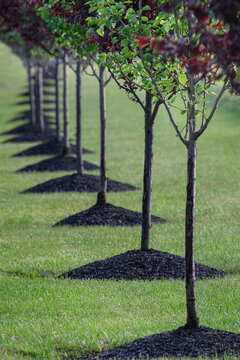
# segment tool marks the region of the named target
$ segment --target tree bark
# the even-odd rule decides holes
[[[81,62],[81,58],[79,57],[77,61],[76,83],[76,102],[77,106],[76,121],[76,136],[77,156],[77,167],[78,175],[82,176],[84,172],[83,158],[82,143],[82,91],[82,73]]]
[[[194,222],[195,200],[196,174],[196,142],[193,138],[189,143],[188,152],[187,177],[187,195],[186,206],[185,229],[185,242],[186,282],[186,288],[187,310],[187,326],[190,328],[198,328],[200,325],[199,318],[197,312],[196,300],[195,281],[195,272],[194,249]]]
[[[153,153],[153,126],[154,124],[152,120],[153,97],[151,93],[146,92],[145,120],[145,153],[144,166],[143,187],[142,210],[142,225],[141,246],[141,250],[145,251],[150,249],[150,242],[151,220],[151,207],[152,185],[152,175]]]
[[[63,108],[64,128],[64,139],[63,156],[66,156],[71,154],[71,151],[69,137],[69,121],[68,102],[68,74],[66,60],[67,60],[66,55],[64,60],[63,67]]]
[[[37,90],[38,96],[38,107],[39,119],[39,123],[40,131],[42,134],[45,133],[45,129],[44,114],[43,105],[44,107],[43,100],[43,68],[42,66],[38,66],[37,77],[38,77],[37,81],[38,91]]]
[[[55,106],[56,124],[56,140],[59,141],[60,141],[60,107],[59,90],[59,59],[56,59],[55,72]]]
[[[34,78],[34,89],[35,105],[36,122],[36,124],[39,128],[39,104],[38,87],[38,68],[36,68]]]
[[[28,64],[28,81],[29,85],[30,101],[30,106],[31,120],[31,124],[34,126],[36,126],[36,114],[35,99],[34,82],[34,76],[32,73],[32,66],[30,62]]]
[[[105,88],[104,71],[104,67],[100,65],[99,78],[99,82],[100,104],[100,127],[101,139],[100,162],[100,183],[97,201],[98,205],[105,205],[106,203],[107,180],[106,173],[106,103]]]
[[[189,101],[188,105],[189,127],[188,161],[187,166],[187,194],[186,205],[185,228],[185,266],[186,288],[187,314],[187,327],[192,328],[198,328],[200,324],[199,318],[197,313],[195,285],[196,281],[195,274],[194,247],[194,218],[195,206],[196,172],[196,141],[195,137],[196,125],[196,102],[195,104],[196,96],[196,88],[194,80],[194,75],[188,74],[188,95]]]

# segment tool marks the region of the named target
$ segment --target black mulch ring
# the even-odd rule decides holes
[[[56,109],[54,108],[44,108],[44,113],[49,112],[54,112],[55,114]]]
[[[17,137],[12,138],[4,141],[3,143],[14,143],[31,142],[35,142],[44,141],[52,136],[51,135],[50,129],[43,134],[39,132],[32,131]]]
[[[27,124],[23,124],[16,127],[12,129],[5,132],[1,133],[1,135],[7,135],[16,134],[20,134],[29,132],[33,132],[37,129],[30,123],[25,123]]]
[[[71,174],[73,175],[68,175],[61,177],[52,179],[46,182],[40,184],[27,190],[23,191],[23,193],[47,193],[76,191],[81,192],[98,192],[99,188],[99,176],[94,175],[84,174],[82,177],[77,174]],[[109,179],[108,180],[108,192],[131,191],[140,190],[134,186]]]
[[[57,226],[67,225],[72,226],[125,226],[131,226],[140,225],[142,222],[142,213],[115,206],[110,204],[106,204],[105,206],[96,204],[92,207],[79,213],[73,215],[66,218],[54,225]],[[159,222],[163,223],[167,221],[161,218],[156,216],[152,216],[152,222]]]
[[[24,91],[20,93],[19,96],[22,97],[30,97],[30,92],[28,91]],[[50,96],[55,96],[55,92],[47,91],[43,91],[43,95]]]
[[[34,133],[38,132],[38,131],[37,127],[32,125],[32,124],[28,122],[28,123],[20,125],[14,128],[3,133],[0,134],[3,135],[20,134],[32,133]],[[44,120],[48,122],[49,125],[49,118],[48,118]]]
[[[11,119],[6,122],[8,123],[12,123],[20,121],[27,120],[29,123],[31,119],[30,116],[29,114],[29,116],[23,115],[18,115],[18,116]],[[47,121],[51,120],[55,120],[56,119],[52,116],[44,115],[44,119],[46,123]]]
[[[30,107],[30,100],[23,100],[25,101],[20,101],[15,104],[17,105],[29,105]]]
[[[189,329],[185,326],[174,330],[149,336],[144,338],[140,338],[130,343],[119,346],[84,358],[90,360],[103,358],[114,359],[133,359],[169,357],[211,357],[222,357],[226,354],[230,354],[238,356],[240,355],[240,334],[219,330],[217,330],[202,326],[197,329]]]
[[[7,123],[12,123],[21,121],[25,120],[30,121],[30,117],[28,116],[23,115],[19,115],[15,117],[10,119],[10,120],[7,121]]]
[[[177,255],[172,254],[152,249],[147,251],[137,250],[132,250],[109,258],[84,265],[61,275],[60,278],[85,279],[96,279],[119,280],[155,280],[172,279],[176,280],[185,278],[185,259]],[[195,263],[196,273],[196,279],[211,278],[221,276],[225,276],[226,272],[197,263]]]
[[[76,157],[70,156],[59,156],[55,157],[38,162],[38,163],[27,166],[17,171],[18,172],[30,172],[34,171],[43,172],[47,171],[51,172],[56,171],[72,171],[77,170],[77,161]],[[97,165],[84,161],[84,169],[87,170],[96,170],[100,168]]]
[[[58,141],[54,139],[35,146],[20,152],[12,156],[15,157],[28,156],[49,155],[61,155],[63,151],[63,143],[62,141]],[[71,145],[71,149],[73,153],[76,153],[76,145]],[[92,153],[92,151],[85,149],[83,149],[83,153],[86,154]]]

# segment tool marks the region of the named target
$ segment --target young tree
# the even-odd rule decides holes
[[[50,26],[55,27],[60,36],[60,41],[67,42],[76,54],[77,67],[76,72],[77,85],[76,89],[77,101],[77,126],[78,176],[81,181],[85,179],[87,183],[89,180],[87,176],[83,177],[82,154],[82,147],[81,132],[79,131],[81,128],[81,80],[83,59],[91,55],[90,65],[92,69],[92,73],[97,79],[99,83],[100,115],[100,137],[101,141],[100,154],[100,177],[94,179],[99,183],[99,187],[97,199],[97,206],[93,208],[98,212],[102,212],[102,208],[107,207],[106,198],[107,185],[106,166],[106,109],[105,88],[111,77],[105,80],[105,67],[99,63],[100,60],[98,55],[95,55],[97,47],[89,38],[86,20],[87,16],[89,16],[89,6],[85,4],[81,1],[77,1],[76,4],[66,2],[65,4],[57,3],[52,6],[46,1],[41,4],[48,6],[40,8],[40,11],[44,12],[44,18],[49,22]],[[99,65],[99,72],[98,74],[92,62]],[[129,186],[128,189],[135,188]],[[75,19],[80,19],[77,21],[73,20]],[[65,22],[62,21],[64,18]],[[115,182],[116,187],[117,182]]]
[[[193,2],[178,2],[177,9],[168,5],[167,11],[174,20],[174,25],[166,36],[159,39],[152,39],[146,40],[146,53],[153,52],[158,59],[173,82],[178,84],[178,91],[181,95],[184,107],[180,110],[182,114],[186,114],[185,133],[179,130],[179,126],[176,119],[171,110],[171,105],[167,100],[163,91],[165,85],[156,83],[152,73],[149,69],[147,72],[155,87],[156,95],[164,104],[169,116],[171,122],[174,127],[179,138],[187,149],[187,189],[185,223],[185,245],[186,279],[187,319],[187,326],[190,328],[198,328],[200,325],[196,303],[195,280],[194,241],[194,223],[196,180],[196,153],[197,141],[207,128],[214,115],[220,100],[229,83],[229,74],[221,68],[218,58],[212,51],[210,46],[210,42],[205,40],[205,45],[202,40],[206,36],[205,29],[205,23],[208,23],[208,28],[213,38],[219,36],[215,30],[219,28],[214,18],[206,15],[207,5],[201,4],[200,12],[196,12]],[[210,110],[207,104],[207,97],[211,86],[223,81],[215,101]],[[162,11],[166,9],[163,5]]]
[[[152,181],[153,147],[153,129],[155,119],[162,101],[157,98],[156,102],[151,91],[151,84],[146,78],[146,73],[144,69],[144,60],[142,57],[142,48],[138,48],[138,37],[139,32],[143,34],[148,33],[158,34],[158,30],[156,22],[146,23],[147,18],[145,14],[156,20],[157,4],[153,4],[142,6],[142,2],[134,1],[131,8],[128,1],[118,2],[111,2],[110,6],[107,1],[100,4],[96,1],[90,1],[91,7],[91,11],[96,11],[98,16],[89,19],[89,26],[92,27],[92,39],[99,44],[101,61],[104,66],[108,67],[114,79],[120,88],[126,91],[132,100],[139,104],[143,110],[145,122],[145,141],[142,210],[142,223],[141,250],[150,250],[151,211]],[[154,68],[154,56],[147,58],[147,63]],[[139,92],[139,91],[145,91],[145,101]]]
[[[178,136],[187,149],[187,191],[185,225],[186,292],[187,302],[187,327],[192,328],[198,328],[200,324],[196,306],[195,280],[194,241],[194,222],[196,179],[196,144],[198,139],[205,131],[213,117],[223,94],[228,86],[232,70],[232,60],[228,68],[224,64],[219,49],[226,47],[229,34],[224,32],[223,27],[212,14],[212,9],[208,6],[207,2],[189,1],[160,2],[161,6],[151,6],[152,2],[133,1],[129,6],[129,1],[104,1],[100,3],[95,0],[91,2],[93,12],[97,10],[100,20],[97,24],[99,34],[103,34],[107,28],[111,30],[111,43],[108,50],[108,58],[106,62],[114,74],[121,87],[129,87],[129,91],[135,96],[133,85],[137,85],[137,79],[142,79],[138,85],[140,89],[146,89],[149,94],[148,99],[153,95],[158,104],[163,103]],[[207,107],[207,97],[211,90],[211,86],[215,85],[222,81],[223,82],[212,108]],[[179,108],[180,115],[186,115],[186,121],[185,126],[179,125],[171,110],[172,106]],[[176,93],[182,100],[184,106],[180,108],[175,104]],[[151,154],[151,147],[149,142],[146,153]],[[150,163],[149,159],[146,154],[144,163]],[[184,128],[184,133],[180,130],[180,126]],[[143,237],[147,238],[142,230]]]

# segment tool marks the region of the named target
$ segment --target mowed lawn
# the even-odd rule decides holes
[[[96,194],[79,193],[33,194],[18,194],[23,190],[55,177],[62,176],[68,172],[48,173],[14,173],[20,168],[38,161],[47,157],[33,157],[11,158],[14,154],[36,143],[1,143],[10,136],[0,136],[0,205],[1,209],[0,228],[0,359],[73,359],[80,355],[97,351],[131,341],[137,338],[179,327],[185,324],[185,288],[183,281],[82,281],[56,280],[57,276],[70,269],[140,247],[141,227],[52,227],[57,221],[91,206],[96,202]],[[239,165],[240,145],[240,98],[226,94],[211,124],[198,143],[195,239],[196,261],[227,271],[228,276],[222,279],[197,281],[198,309],[202,325],[240,333],[240,270],[239,187],[240,169]],[[152,212],[166,219],[168,223],[153,225],[151,247],[160,250],[184,256],[184,225],[186,174],[186,150],[177,138],[164,110],[160,108],[155,127],[153,181]],[[144,122],[142,110],[111,82],[107,89],[107,166],[109,178],[131,184],[142,188],[144,139]],[[27,105],[18,105],[23,99],[19,94],[27,90],[26,71],[17,57],[4,45],[0,43],[0,132],[5,132],[23,122],[8,122],[20,112],[28,109]],[[95,153],[83,156],[85,160],[99,164],[99,123],[98,84],[94,78],[86,75],[84,79],[83,98],[83,142],[85,147]],[[142,191],[122,193],[109,193],[107,202],[141,212]],[[71,134],[73,141],[75,134],[75,77],[71,72],[69,93]]]

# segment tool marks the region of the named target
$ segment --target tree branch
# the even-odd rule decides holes
[[[112,77],[119,87],[120,88],[124,90],[128,93],[130,92],[136,99],[136,100],[140,105],[143,109],[145,112],[145,107],[143,103],[135,92],[128,88],[123,86],[118,80],[110,69],[109,70],[110,74],[111,72]]]
[[[153,124],[157,114],[159,107],[164,101],[159,99],[155,104],[150,120],[150,123]]]
[[[166,101],[164,101],[164,105],[167,111],[171,122],[176,131],[178,136],[185,146],[188,147],[188,142],[182,135],[176,123],[177,122],[175,122],[170,109]]]
[[[209,124],[213,116],[214,115],[217,108],[220,100],[222,96],[226,89],[228,82],[228,78],[227,76],[224,82],[223,86],[216,99],[214,105],[210,114],[206,120],[203,126],[196,132],[195,133],[194,137],[196,141],[200,135],[201,136],[204,131],[205,131]]]

